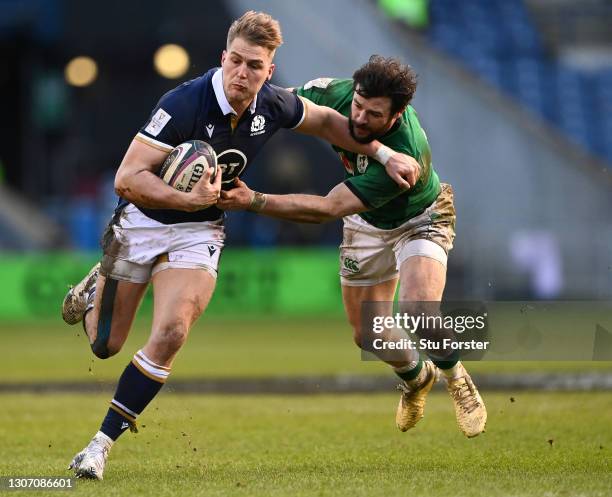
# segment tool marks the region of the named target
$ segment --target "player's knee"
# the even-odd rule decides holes
[[[178,351],[186,341],[188,330],[187,326],[182,321],[177,321],[173,322],[170,322],[161,327],[158,331],[158,338],[155,340],[159,347],[165,349],[170,353],[174,353]]]
[[[100,359],[106,359],[111,357],[116,354],[121,350],[121,346],[117,347],[110,346],[110,344],[97,341],[93,341],[95,342],[91,344],[91,348],[94,355]]]
[[[106,359],[115,355],[120,352],[127,336],[127,333],[123,333],[122,330],[114,328],[113,330],[108,333],[97,333],[95,328],[88,328],[87,332],[88,336],[94,335],[95,337],[94,341],[90,345],[91,349],[95,356],[101,359]]]

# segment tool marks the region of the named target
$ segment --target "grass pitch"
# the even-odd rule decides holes
[[[353,343],[351,329],[345,319],[336,317],[324,318],[285,318],[225,319],[204,317],[197,322],[173,366],[172,379],[190,379],[206,377],[255,377],[353,374],[360,375],[390,375],[389,368],[379,362],[361,360],[360,352]],[[118,355],[107,360],[98,360],[91,352],[80,325],[70,326],[64,324],[59,318],[54,321],[42,321],[26,323],[0,323],[0,341],[3,353],[3,373],[0,382],[81,381],[103,380],[115,381],[136,350],[142,347],[147,340],[150,324],[146,319],[138,319],[123,349]],[[468,362],[469,372],[516,373],[539,371],[557,371],[576,372],[612,370],[612,362]]]
[[[609,393],[517,393],[512,403],[508,394],[484,394],[489,410],[488,432],[474,439],[466,440],[456,427],[449,397],[439,390],[430,396],[425,417],[414,430],[402,434],[393,426],[397,395],[297,396],[203,396],[161,394],[141,417],[139,434],[125,433],[112,451],[103,482],[78,481],[73,495],[102,496],[329,496],[520,496],[531,497],[609,496],[612,485],[612,434],[609,421],[612,410],[612,398]],[[72,456],[83,447],[100,423],[109,399],[99,395],[10,395],[0,395],[0,454],[0,475],[57,476],[70,474],[65,469]],[[57,492],[35,491],[35,495],[62,495]]]

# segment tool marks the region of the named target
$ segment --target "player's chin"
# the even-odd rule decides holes
[[[367,144],[376,139],[376,135],[365,130],[362,130],[356,127],[351,119],[349,119],[349,132],[352,138],[357,142],[363,144]]]
[[[371,133],[367,133],[361,134],[355,131],[352,131],[351,134],[352,138],[357,142],[361,144],[366,144],[372,142],[376,137],[375,135]]]

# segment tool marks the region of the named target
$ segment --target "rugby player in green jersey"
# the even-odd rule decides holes
[[[273,195],[251,191],[245,183],[237,179],[235,189],[222,193],[218,206],[226,210],[246,209],[274,217],[301,222],[317,223],[344,218],[343,241],[340,248],[342,295],[347,316],[354,330],[355,344],[362,346],[362,302],[392,302],[399,282],[399,301],[409,303],[441,301],[446,279],[447,256],[454,239],[455,213],[451,186],[440,182],[431,162],[431,154],[427,138],[410,103],[417,86],[416,76],[412,69],[395,59],[375,55],[349,79],[319,78],[294,91],[300,96],[320,105],[331,107],[349,118],[349,127],[354,140],[364,143],[377,139],[390,148],[414,157],[420,166],[409,178],[410,188],[404,190],[388,177],[383,166],[371,158],[334,147],[346,169],[345,180],[333,188],[326,197],[303,194]],[[403,431],[410,429],[423,417],[426,396],[436,380],[438,371],[442,372],[454,404],[458,425],[466,436],[473,437],[484,431],[487,415],[483,401],[465,368],[455,356],[446,356],[445,360],[421,361],[414,352],[407,352],[400,360],[383,358],[402,380],[399,387],[401,394],[396,416],[397,427]]]

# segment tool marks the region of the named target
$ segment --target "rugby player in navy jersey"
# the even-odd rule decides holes
[[[206,308],[215,288],[218,262],[224,243],[223,213],[215,206],[223,183],[230,183],[241,175],[267,140],[280,128],[289,128],[320,137],[344,149],[371,156],[386,165],[390,177],[407,187],[416,182],[419,166],[412,158],[394,152],[377,141],[361,145],[351,138],[347,119],[332,109],[317,105],[269,83],[274,67],[272,60],[276,49],[282,42],[279,23],[268,15],[250,11],[230,26],[221,65],[165,94],[153,111],[149,120],[132,141],[116,174],[115,187],[121,199],[103,239],[103,258],[82,281],[68,292],[62,308],[63,319],[71,325],[81,321],[94,353],[101,358],[111,357],[120,350],[127,337],[137,309],[151,280],[154,290],[154,307],[152,329],[147,343],[137,352],[120,377],[115,394],[100,428],[88,445],[76,455],[70,465],[77,477],[101,479],[109,452],[114,442],[128,428],[135,429],[135,420],[160,390],[170,373],[173,360],[186,339],[191,326]],[[166,184],[156,174],[169,153],[176,145],[191,139],[205,140],[216,150],[221,171],[213,179],[209,169],[189,193],[177,191]]]

